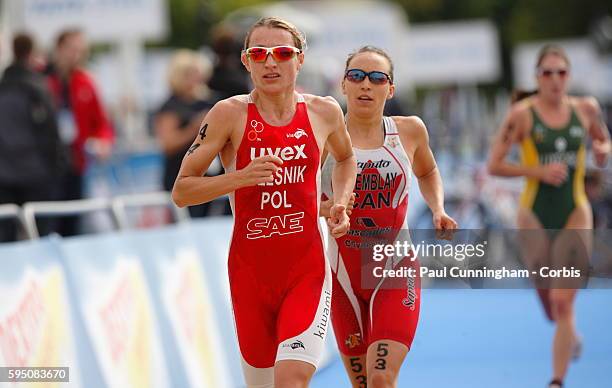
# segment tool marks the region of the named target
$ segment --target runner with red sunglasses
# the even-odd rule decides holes
[[[347,100],[346,122],[357,161],[357,176],[353,209],[351,215],[351,228],[345,236],[330,238],[328,253],[333,276],[332,321],[339,350],[353,387],[395,387],[400,368],[413,340],[419,316],[420,300],[420,282],[418,277],[390,278],[381,277],[370,287],[365,284],[367,280],[362,277],[362,258],[372,261],[370,245],[373,241],[384,241],[391,244],[410,238],[406,219],[409,187],[412,173],[416,175],[423,196],[433,213],[433,224],[436,229],[455,229],[457,224],[444,210],[442,181],[429,145],[426,127],[418,117],[382,116],[386,100],[392,98],[395,90],[392,61],[386,52],[376,47],[366,46],[348,56],[342,88]],[[332,199],[338,189],[330,177],[338,161],[334,155],[323,155],[323,193]],[[400,267],[417,268],[414,256],[388,257],[380,265],[385,268],[396,269]],[[326,207],[322,206],[324,216]]]
[[[173,198],[179,206],[199,204],[229,193],[235,220],[228,262],[232,302],[245,379],[248,387],[306,387],[317,366],[330,325],[331,293],[331,275],[324,253],[322,236],[318,221],[320,198],[320,152],[324,147],[339,161],[334,170],[333,184],[336,189],[329,213],[329,223],[332,235],[339,237],[349,229],[349,219],[346,210],[355,181],[356,169],[354,156],[339,105],[332,98],[298,94],[295,89],[297,75],[304,60],[305,41],[302,34],[291,24],[278,18],[263,18],[253,25],[247,35],[241,58],[256,88],[248,95],[235,96],[219,102],[206,115],[199,134],[184,158],[173,192]],[[219,152],[227,173],[214,177],[202,176]]]

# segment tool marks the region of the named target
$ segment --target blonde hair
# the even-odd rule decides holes
[[[168,69],[168,80],[170,88],[174,94],[185,89],[186,75],[189,71],[194,69],[200,71],[203,76],[204,80],[208,79],[212,72],[212,64],[205,56],[195,51],[186,49],[180,49],[172,56]]]
[[[540,50],[538,54],[536,67],[540,67],[543,61],[547,56],[551,55],[555,55],[559,57],[565,61],[568,66],[570,66],[569,58],[565,50],[560,46],[553,44],[548,44],[543,46]]]
[[[249,47],[251,35],[256,28],[261,27],[276,28],[285,30],[289,32],[292,36],[293,42],[295,47],[303,51],[306,49],[306,40],[305,36],[302,32],[298,30],[296,26],[289,22],[277,17],[263,17],[253,24],[247,33],[244,43],[244,48],[245,50]]]

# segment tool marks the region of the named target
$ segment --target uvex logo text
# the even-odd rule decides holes
[[[278,157],[285,161],[303,159],[308,159],[304,151],[305,144],[291,146],[271,148],[272,147],[259,148],[251,147],[250,152],[250,156],[251,160],[255,159],[255,158],[269,155],[273,155]]]

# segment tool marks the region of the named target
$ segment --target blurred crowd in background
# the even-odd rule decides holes
[[[4,71],[0,84],[0,203],[21,204],[32,201],[66,200],[171,189],[183,156],[197,133],[204,114],[218,100],[250,91],[250,80],[239,59],[246,29],[262,15],[276,15],[294,22],[307,36],[306,62],[297,82],[301,92],[334,96],[343,104],[340,88],[346,54],[364,44],[374,44],[389,51],[396,65],[397,96],[388,102],[385,114],[418,114],[425,122],[443,175],[449,212],[463,228],[512,227],[522,180],[490,178],[484,166],[490,140],[501,121],[513,88],[533,88],[536,52],[544,42],[556,42],[567,49],[572,65],[571,93],[596,95],[603,108],[609,128],[612,124],[612,4],[603,0],[559,3],[547,0],[528,2],[481,0],[468,1],[434,0],[359,1],[154,0],[148,1],[0,0],[0,66]],[[609,228],[612,224],[612,169],[596,169],[590,160],[585,185],[592,203],[597,227]],[[69,237],[84,230],[75,216],[38,223],[42,235],[53,231]],[[189,209],[193,217],[230,214],[226,199]],[[430,218],[415,194],[409,217],[415,227],[429,227]],[[16,227],[8,220],[0,220],[0,242],[18,238]],[[207,174],[221,174],[222,168],[217,159]]]

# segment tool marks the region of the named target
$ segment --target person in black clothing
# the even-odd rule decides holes
[[[215,64],[213,70],[212,75],[208,81],[208,86],[215,94],[215,102],[239,94],[246,94],[250,93],[249,75],[240,61],[240,54],[242,50],[242,42],[238,41],[234,31],[230,28],[223,25],[218,25],[213,32],[213,37],[212,48],[216,56]]]
[[[30,65],[33,57],[34,43],[28,34],[17,34],[13,41],[13,49],[14,61],[5,71],[0,82],[0,203],[14,203],[20,205],[29,201],[53,200],[57,191],[58,180],[67,165],[66,154],[59,139],[57,122],[50,95],[43,77],[32,69]],[[0,225],[0,241],[10,241],[18,238],[15,223],[11,220],[4,220]],[[38,232],[43,235],[50,231],[50,223],[41,221]]]
[[[204,82],[209,78],[211,65],[204,57],[194,51],[182,49],[176,52],[170,63],[168,74],[171,95],[162,105],[156,114],[154,121],[154,126],[157,139],[164,155],[163,188],[171,192],[183,158],[200,129],[205,137],[205,128],[200,128],[201,121],[205,114],[212,106],[210,93]],[[209,203],[188,208],[192,217],[204,216],[208,214]]]

